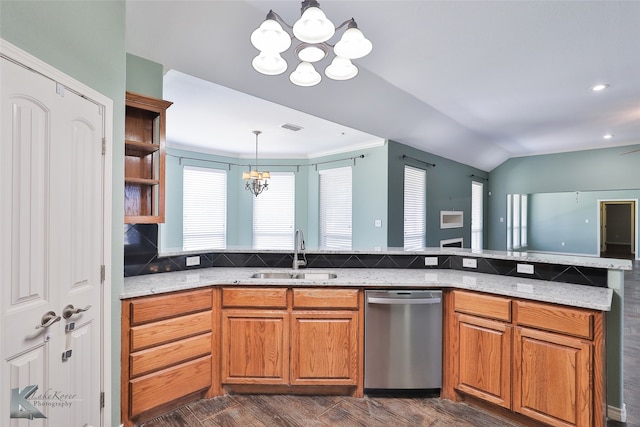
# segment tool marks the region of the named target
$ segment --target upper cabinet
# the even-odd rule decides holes
[[[124,197],[125,223],[164,223],[165,159],[165,132],[166,110],[172,103],[167,101],[127,92],[126,97],[125,130],[125,188]]]

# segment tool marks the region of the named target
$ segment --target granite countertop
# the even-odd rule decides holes
[[[436,288],[441,289],[452,288],[465,289],[532,300],[605,311],[609,311],[611,307],[613,290],[606,288],[471,272],[443,269],[416,270],[406,269],[349,269],[345,268],[329,270],[313,269],[301,269],[300,272],[331,272],[338,276],[333,279],[254,279],[250,277],[255,273],[267,271],[274,272],[293,271],[281,269],[217,267],[128,277],[124,279],[124,289],[119,298],[124,299],[202,287],[224,285],[252,286],[327,287],[354,287],[371,289],[382,288]]]

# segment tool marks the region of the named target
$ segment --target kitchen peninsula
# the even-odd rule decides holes
[[[187,401],[232,392],[297,392],[363,395],[363,290],[381,288],[442,289],[444,293],[444,367],[442,398],[487,402],[506,414],[529,417],[553,425],[602,425],[604,399],[612,406],[612,393],[622,386],[620,366],[615,360],[621,357],[621,321],[623,273],[632,267],[629,261],[559,255],[456,249],[447,248],[408,252],[398,250],[337,252],[319,251],[306,253],[310,268],[299,271],[310,273],[304,278],[253,278],[257,273],[290,272],[291,254],[267,251],[200,254],[201,259],[212,260],[206,268],[180,268],[173,272],[126,277],[123,294],[122,420],[140,422]],[[527,363],[543,363],[535,357],[556,361],[568,356],[578,364],[560,372],[573,382],[562,395],[577,398],[568,408],[558,409],[520,394],[543,386],[544,379],[529,374]],[[341,369],[326,369],[313,378],[298,375],[303,367],[319,362],[295,342],[318,344],[306,338],[296,319],[307,317],[325,331],[334,331],[336,342],[345,343],[348,358],[325,351],[329,360],[319,361]],[[466,374],[471,370],[482,375],[483,339],[494,339],[501,357],[486,359],[498,362],[497,369],[517,367],[520,371],[500,371],[501,383],[492,378],[480,378],[480,384]],[[271,340],[270,352],[243,347],[246,337]],[[154,392],[156,384],[175,380],[178,392],[175,396]],[[195,254],[171,254],[172,265],[185,265],[181,258]],[[266,354],[278,356],[272,360],[252,360]],[[527,352],[529,360],[516,351],[520,348]],[[243,362],[236,361],[238,352],[243,354]],[[326,344],[328,349],[335,348],[335,342]],[[606,353],[602,344],[607,335]]]

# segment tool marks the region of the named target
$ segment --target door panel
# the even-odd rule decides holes
[[[10,377],[11,384],[2,383],[0,394],[0,425],[23,426],[29,420],[11,418],[12,388],[23,392],[31,386],[38,386],[29,399],[42,396],[31,405],[47,416],[30,425],[56,426],[61,425],[101,425],[100,395],[101,385],[101,279],[103,219],[103,170],[102,149],[103,119],[98,106],[49,79],[1,58],[0,131],[3,142],[0,146],[0,200],[9,200],[0,206],[0,252],[2,359],[1,373]],[[66,305],[89,310],[62,316]],[[54,313],[46,327],[40,327],[47,312]],[[36,410],[23,408],[19,415],[28,415]],[[51,402],[60,396],[64,396],[63,402]]]

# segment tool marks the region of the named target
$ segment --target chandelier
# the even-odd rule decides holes
[[[334,80],[348,80],[358,75],[358,68],[350,61],[366,56],[372,49],[372,44],[358,28],[354,19],[352,18],[335,27],[322,11],[317,0],[303,0],[301,8],[301,18],[291,27],[276,13],[270,10],[262,24],[251,35],[251,43],[261,52],[253,59],[252,64],[255,70],[266,75],[279,75],[286,71],[287,63],[280,55],[291,47],[292,41],[299,43],[295,48],[295,53],[300,62],[296,69],[290,74],[290,81],[299,86],[313,86],[321,82],[321,75],[315,69],[313,64],[327,57],[331,47],[335,56],[330,65],[325,68],[324,72],[326,76]],[[346,25],[346,29],[338,42],[334,46],[328,43],[335,33]],[[283,25],[293,32],[293,36],[283,29]]]
[[[270,173],[267,171],[258,172],[258,135],[262,133],[260,130],[255,130],[251,132],[255,134],[256,142],[255,140],[256,148],[256,170],[252,170],[249,164],[249,172],[243,172],[242,177],[245,181],[245,189],[250,191],[254,195],[257,197],[259,194],[268,189],[268,179],[270,179]]]

